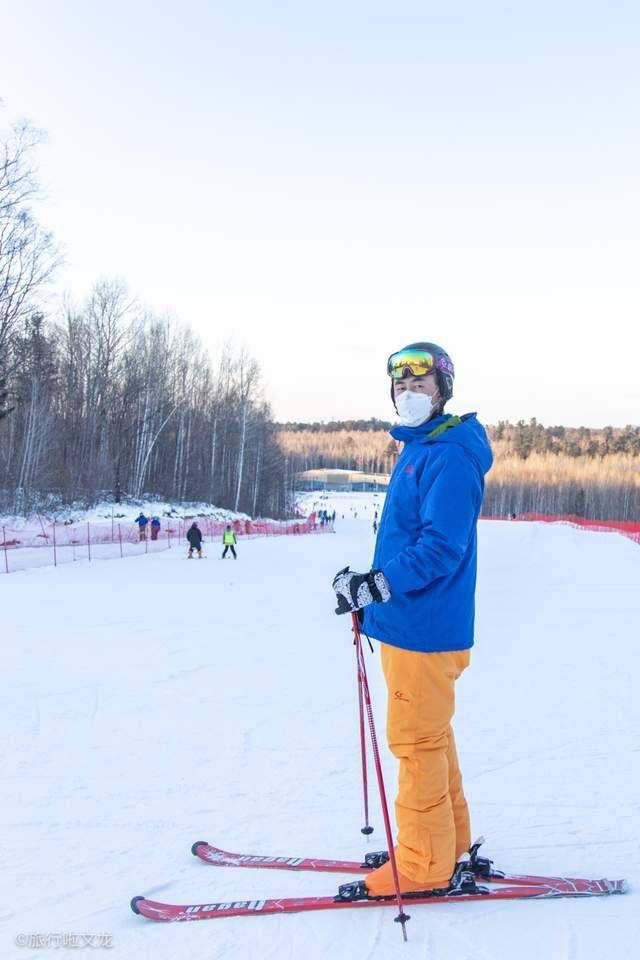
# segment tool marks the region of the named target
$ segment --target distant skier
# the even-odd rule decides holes
[[[400,762],[396,815],[398,831],[396,854],[401,893],[448,887],[458,857],[470,849],[470,821],[452,730],[455,681],[469,664],[473,635],[477,543],[476,529],[482,501],[485,473],[491,468],[492,456],[486,434],[473,413],[458,418],[442,412],[453,391],[454,365],[444,350],[432,343],[415,343],[390,356],[388,363],[392,399],[401,423],[392,430],[393,438],[404,443],[394,471],[377,537],[372,567],[368,573],[354,573],[346,566],[332,581],[338,599],[337,614],[358,611],[367,634],[381,641],[381,661],[388,689],[387,733],[390,750]],[[390,896],[394,894],[391,860],[366,876],[364,883],[369,896]]]
[[[193,551],[197,549],[198,557],[202,559],[202,533],[195,520],[187,532],[186,537],[190,545],[188,553],[188,557],[189,559],[193,558]]]
[[[377,519],[374,518],[372,526],[373,528],[373,533],[376,534],[377,534],[378,527],[378,523]]]
[[[134,522],[138,523],[139,531],[139,537],[140,541],[146,541],[146,528],[149,521],[147,517],[141,512]]]
[[[336,514],[335,508],[333,511],[331,520],[332,524],[335,524]]]
[[[237,540],[230,524],[228,524],[223,535],[223,542],[224,548],[222,554],[222,558],[223,560],[230,549],[234,559],[237,559],[237,555],[235,549],[235,545],[237,544]]]
[[[151,541],[157,541],[158,537],[161,527],[161,523],[160,519],[155,515],[151,520]]]

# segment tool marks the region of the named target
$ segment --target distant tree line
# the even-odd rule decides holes
[[[325,432],[317,431],[289,431],[282,429],[279,433],[279,441],[288,458],[291,472],[297,473],[316,468],[336,468],[362,471],[368,473],[390,473],[398,455],[398,446],[385,430],[367,431],[346,429]]]
[[[488,428],[496,463],[487,478],[484,506],[485,514],[502,516],[531,512],[554,514],[574,514],[592,519],[616,519],[640,521],[640,426],[593,428],[545,427],[533,419],[514,424],[504,421]],[[340,429],[332,422],[330,431],[315,423],[307,432],[300,425],[281,425],[279,438],[289,460],[291,473],[317,467],[351,469],[374,473],[390,473],[401,448],[384,429],[369,430],[367,421],[345,421]]]
[[[302,422],[288,422],[278,423],[277,426],[280,431],[293,433],[297,432],[312,433],[328,433],[349,431],[354,432],[366,432],[389,431],[393,425],[389,422],[375,418],[371,418],[367,420],[350,420],[306,423]]]
[[[487,428],[493,444],[499,447],[501,454],[512,453],[519,458],[525,460],[533,453],[543,453],[562,454],[573,458],[584,457],[588,458],[605,457],[611,454],[628,454],[633,457],[640,457],[640,426],[629,425],[623,428],[614,428],[610,426],[599,428],[551,426],[545,427],[533,417],[528,423],[522,420],[513,425],[507,421],[499,421],[497,426]]]
[[[597,458],[575,458],[565,454],[533,453],[524,460],[516,456],[497,457],[494,467],[487,478],[483,508],[485,514],[500,516],[528,513],[563,515],[571,514],[590,519],[640,521],[640,458],[625,454],[613,453]]]
[[[614,453],[627,453],[633,456],[640,456],[640,426],[629,425],[623,428],[606,427],[602,428],[551,426],[545,427],[534,418],[528,422],[521,420],[513,424],[506,420],[498,421],[498,425],[485,427],[494,446],[499,445],[501,454],[512,453],[525,460],[532,452],[562,454],[572,457],[602,457]],[[389,432],[393,426],[391,422],[372,418],[368,420],[350,420],[323,422],[283,422],[277,424],[277,429],[284,434],[298,433],[307,435],[346,434]],[[342,464],[337,461],[343,455],[336,445],[335,463],[322,465],[338,467],[353,468],[353,464]],[[353,439],[358,447],[366,447],[371,441],[370,437]],[[307,443],[314,443],[310,436]],[[347,451],[346,456],[353,456]]]
[[[177,500],[203,500],[254,515],[282,517],[290,507],[293,480],[277,441],[277,431],[261,388],[258,364],[243,350],[224,349],[213,363],[189,328],[154,315],[130,300],[123,282],[104,280],[97,283],[83,305],[68,305],[51,317],[46,310],[45,291],[58,263],[52,238],[38,226],[31,209],[38,187],[30,156],[39,138],[27,127],[19,127],[0,140],[0,509],[22,514],[61,502],[93,502],[106,494],[139,498],[146,494]]]

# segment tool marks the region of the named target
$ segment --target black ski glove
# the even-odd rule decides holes
[[[337,597],[338,605],[335,610],[336,615],[355,612],[372,603],[387,602],[391,596],[389,584],[381,571],[375,570],[365,574],[351,572],[348,566],[335,575],[332,585]]]

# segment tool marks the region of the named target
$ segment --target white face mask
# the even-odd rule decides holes
[[[434,408],[431,396],[413,391],[409,390],[405,390],[395,398],[395,402],[400,420],[403,425],[411,427],[415,427],[420,425],[428,420],[432,414]]]

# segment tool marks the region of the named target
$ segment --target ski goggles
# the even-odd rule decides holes
[[[430,351],[414,348],[408,348],[391,355],[388,360],[387,371],[389,376],[393,379],[400,379],[404,377],[407,369],[412,376],[424,376],[436,370],[436,358]]]

